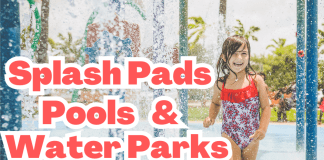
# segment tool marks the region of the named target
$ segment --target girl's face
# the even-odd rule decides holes
[[[233,54],[229,61],[229,66],[233,72],[237,73],[236,74],[240,72],[245,71],[245,69],[247,66],[249,62],[249,58],[248,49],[245,44],[242,44],[238,50]]]

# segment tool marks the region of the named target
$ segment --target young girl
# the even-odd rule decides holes
[[[271,113],[267,94],[266,85],[262,77],[258,75],[256,75],[250,64],[250,44],[245,38],[236,35],[227,38],[224,43],[222,48],[222,52],[218,61],[217,66],[218,75],[217,80],[214,86],[214,93],[210,107],[209,116],[204,120],[203,124],[206,128],[213,124],[222,104],[223,108],[222,137],[226,138],[231,142],[233,154],[231,159],[236,160],[256,160],[260,140],[264,139],[270,120],[270,115]],[[259,106],[262,112],[261,119],[259,117]],[[221,72],[226,76],[219,77]]]

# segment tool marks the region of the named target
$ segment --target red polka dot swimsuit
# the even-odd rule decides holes
[[[248,138],[259,128],[259,109],[260,103],[258,95],[258,91],[253,81],[249,75],[249,77],[251,84],[244,88],[236,90],[230,89],[226,89],[223,84],[221,93],[221,97],[223,109],[222,133],[225,133],[242,149],[246,148],[251,142],[253,140]]]

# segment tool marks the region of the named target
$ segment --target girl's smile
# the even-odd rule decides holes
[[[236,67],[240,67],[244,64],[242,63],[235,63],[234,61],[234,66]]]

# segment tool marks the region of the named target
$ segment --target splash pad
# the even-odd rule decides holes
[[[140,106],[142,109],[143,119],[145,119],[147,113],[145,113],[145,109],[146,111],[147,107],[141,107],[143,106],[146,104],[150,104],[147,101],[147,99],[151,99],[151,97],[154,97],[153,92],[149,87],[142,87],[144,88],[140,91],[136,92],[137,91],[130,91],[136,94],[134,95],[137,95],[137,99],[132,97],[134,94],[129,94],[125,93],[125,97],[126,99],[128,95],[130,98],[131,96],[130,101],[133,100],[137,101],[133,104],[144,104],[144,105],[137,105]],[[2,114],[1,117],[2,119],[1,123],[3,128],[2,129],[2,130],[9,129],[10,127],[15,130],[19,129],[19,122],[17,123],[16,121],[12,123],[2,123],[2,122],[9,121],[13,120],[12,116],[11,116],[5,111],[7,110],[1,110],[7,113]],[[77,101],[79,95],[79,91],[75,90],[74,89],[74,93],[78,93],[73,95],[76,98],[72,98],[73,101]],[[163,134],[167,135],[168,131],[158,131],[154,133],[157,133],[163,135]],[[155,95],[157,96],[162,94],[161,90],[155,91],[156,94]],[[145,12],[141,11],[136,11],[139,13],[140,17],[144,17],[141,15]],[[165,58],[166,57],[173,57],[173,54],[166,54]],[[186,100],[180,100],[180,103],[186,104]],[[144,54],[143,50],[142,52],[139,52],[139,55],[143,56]],[[95,19],[93,18],[92,20],[91,18],[88,20],[92,23],[89,23],[89,25],[93,23],[91,21]],[[153,45],[152,50],[155,51],[156,51],[154,44],[151,45]],[[180,47],[180,55],[182,55],[183,51],[183,50],[181,51],[182,48]],[[99,91],[99,92],[108,94],[107,91]],[[2,98],[1,100],[3,105],[5,103],[4,99]],[[94,17],[96,17],[94,16],[100,12],[93,12]],[[152,133],[153,133],[154,128],[152,128],[148,130],[153,130],[149,132]],[[154,59],[154,53],[152,53],[152,59]],[[11,115],[13,115],[12,113],[15,113],[17,110],[13,111],[11,113]],[[146,128],[148,127],[147,125],[143,125],[144,127],[142,128]],[[117,4],[118,7],[118,2],[116,1],[113,2]],[[169,45],[169,48],[172,48],[173,48],[172,44],[171,47]],[[148,90],[146,91],[148,92],[143,92],[143,90]],[[173,133],[175,133],[175,135],[177,135],[176,132],[179,132],[177,131]],[[123,40],[125,40],[125,38],[120,38]],[[33,130],[31,126],[29,129]],[[184,90],[184,95],[186,95],[185,91]],[[176,94],[172,94],[174,95],[178,95],[177,92]],[[19,32],[17,29],[15,32]],[[9,97],[10,99],[14,97],[13,95],[13,97]],[[148,47],[142,47],[145,48],[150,48]],[[83,56],[86,54],[82,53]],[[159,46],[157,46],[161,48],[163,47]],[[81,59],[81,64],[83,63]],[[15,93],[16,93],[16,91],[12,91]],[[15,101],[16,99],[14,98],[13,100]],[[87,34],[87,29],[86,32],[85,34]],[[136,7],[134,8],[138,8],[140,7]],[[147,43],[145,44],[149,44],[151,43]],[[87,47],[91,47],[93,46],[89,46]],[[141,98],[142,96],[142,100],[140,100]],[[19,114],[18,112],[18,116],[19,118]],[[137,94],[135,93],[139,93],[140,94]],[[160,40],[162,39],[160,38],[159,38]],[[119,4],[121,5],[120,2]],[[180,43],[182,42],[181,40]],[[159,43],[158,41],[157,44]],[[83,48],[85,49],[84,46]],[[149,50],[151,49],[146,49]],[[149,55],[151,54],[146,54]],[[82,58],[85,59],[87,58]],[[6,92],[1,92],[4,93]],[[9,107],[4,107],[7,108]],[[17,107],[12,107],[15,108]],[[108,134],[104,135],[105,136]],[[91,17],[93,16],[89,16]],[[145,23],[144,21],[143,23]],[[85,40],[82,42],[84,42]],[[143,41],[142,39],[141,41]],[[144,44],[143,42],[142,44]],[[16,50],[15,52],[17,52]],[[4,53],[3,51],[2,53]],[[172,51],[171,53],[173,53]],[[166,61],[165,63],[167,63]],[[175,92],[174,90],[173,92]],[[121,93],[123,93],[122,91]],[[118,92],[117,94],[119,94]],[[82,96],[81,94],[80,96]],[[14,101],[13,103],[15,103]],[[314,151],[313,149],[312,151]],[[122,12],[122,9],[121,10]],[[82,50],[83,52],[83,49]],[[2,83],[3,85],[3,82]],[[85,98],[86,100],[86,97]],[[100,101],[100,98],[99,99]]]

